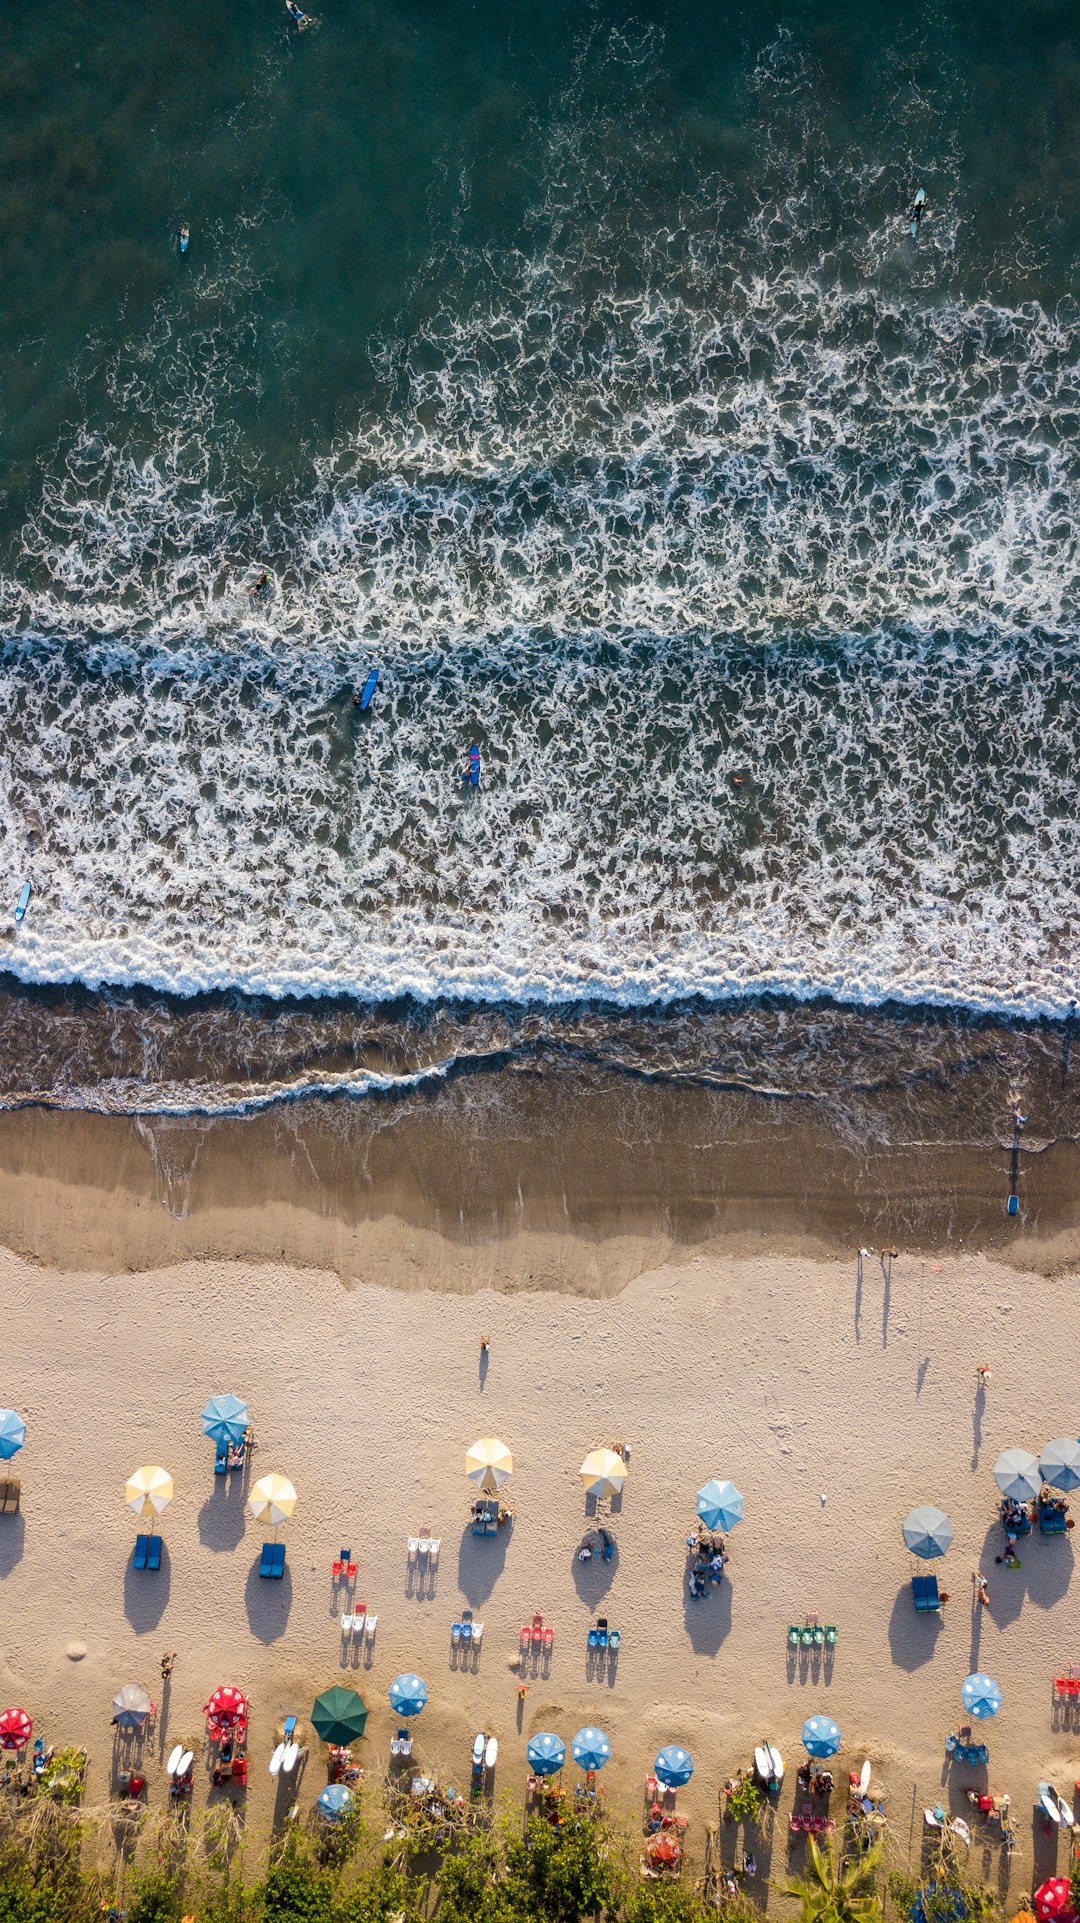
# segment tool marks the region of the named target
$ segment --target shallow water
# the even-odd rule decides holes
[[[784,1079],[766,1010],[804,1006],[821,1087],[838,1077],[814,1004],[894,1011],[858,1031],[869,1064],[900,1006],[956,1010],[950,1060],[964,1060],[972,1016],[1062,1017],[1078,994],[1078,509],[1080,505],[1080,160],[1064,133],[1080,107],[1080,23],[1065,5],[945,8],[710,8],[329,6],[301,37],[278,6],[121,3],[93,13],[69,3],[12,18],[3,77],[0,356],[0,837],[12,904],[24,874],[36,890],[26,923],[0,927],[0,955],[12,975],[5,1099],[220,1109],[322,1085],[321,1056],[345,1049],[340,1085],[365,1091],[367,1039],[413,1066],[416,1023],[438,1033],[431,1061],[516,1059],[523,1029],[555,1059],[584,1020],[597,1060],[619,1058],[632,1008],[639,1068],[694,1073],[761,1048],[751,1080]],[[86,1029],[65,1070],[23,983],[113,991],[61,1000]],[[309,1032],[295,1073],[255,1041],[279,996]],[[351,692],[374,661],[382,678],[371,716],[357,715]],[[902,215],[920,182],[931,208],[915,242]],[[470,739],[484,755],[479,793],[459,781]],[[101,1053],[121,1008],[125,1043],[113,1065]],[[169,245],[180,219],[193,235],[184,260]]]

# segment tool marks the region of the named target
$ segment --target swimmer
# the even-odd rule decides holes
[[[173,240],[177,251],[180,255],[186,254],[189,245],[190,233],[186,222],[174,230]]]
[[[248,590],[249,595],[254,596],[263,594],[268,590],[271,578],[269,572],[264,570],[256,581]]]
[[[297,26],[298,30],[302,31],[315,24],[314,18],[304,12],[296,0],[285,0],[286,8],[290,16]]]
[[[924,189],[920,187],[916,194],[908,215],[910,233],[912,237],[916,237],[927,203],[927,197]]]

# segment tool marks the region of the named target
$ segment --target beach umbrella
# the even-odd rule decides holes
[[[24,1444],[26,1432],[26,1422],[13,1409],[1,1409],[0,1414],[0,1459],[11,1459]]]
[[[339,1686],[334,1686],[323,1692],[316,1700],[313,1706],[311,1720],[317,1734],[328,1744],[341,1745],[363,1736],[368,1714],[367,1708],[356,1691]]]
[[[213,1396],[202,1413],[203,1433],[219,1444],[235,1444],[241,1441],[249,1426],[249,1416],[247,1406],[241,1399],[230,1393]]]
[[[1041,1480],[1038,1460],[1029,1452],[1015,1447],[1000,1453],[992,1471],[1001,1494],[1018,1502],[1025,1502],[1038,1496],[1041,1486]]]
[[[0,1749],[9,1750],[19,1750],[25,1747],[32,1733],[32,1719],[23,1708],[13,1707],[0,1712]]]
[[[678,1745],[668,1745],[661,1749],[655,1760],[654,1771],[659,1781],[667,1787],[676,1788],[687,1783],[693,1773],[694,1765],[690,1752]]]
[[[556,1735],[544,1732],[538,1734],[529,1741],[527,1752],[527,1759],[534,1772],[541,1775],[553,1775],[561,1769],[565,1761],[565,1745]]]
[[[427,1687],[423,1679],[413,1673],[402,1673],[395,1678],[389,1688],[389,1700],[396,1713],[406,1718],[418,1715],[423,1709],[428,1699]]]
[[[122,1730],[142,1729],[149,1718],[152,1706],[148,1693],[138,1685],[126,1684],[117,1691],[112,1700],[113,1720]]]
[[[932,1505],[923,1505],[913,1509],[906,1518],[903,1525],[903,1537],[906,1545],[913,1554],[922,1559],[933,1559],[943,1555],[951,1543],[955,1532],[951,1522],[944,1512]]]
[[[234,1727],[246,1718],[249,1703],[240,1688],[232,1685],[218,1686],[203,1708],[208,1720],[226,1727]]]
[[[125,1501],[138,1517],[161,1515],[172,1499],[174,1491],[173,1479],[164,1468],[154,1465],[147,1465],[137,1469],[127,1483],[125,1490]]]
[[[833,1719],[823,1714],[815,1714],[804,1722],[801,1740],[808,1753],[814,1758],[823,1759],[836,1755],[841,1746],[841,1730]]]
[[[352,1792],[342,1783],[332,1783],[327,1786],[318,1797],[316,1806],[320,1813],[331,1820],[335,1820],[343,1816],[353,1802]]]
[[[610,1757],[611,1749],[609,1740],[604,1733],[595,1727],[589,1726],[579,1730],[572,1739],[571,1752],[576,1763],[588,1773],[601,1769]]]
[[[1060,1919],[1073,1913],[1069,1880],[1064,1877],[1052,1877],[1041,1884],[1034,1894],[1033,1902],[1036,1915],[1041,1923],[1050,1923],[1050,1919]]]
[[[1080,1442],[1067,1438],[1059,1438],[1047,1444],[1042,1453],[1039,1466],[1043,1480],[1055,1488],[1067,1492],[1080,1487]]]
[[[978,1720],[985,1720],[996,1716],[1002,1704],[1002,1693],[996,1682],[987,1675],[976,1672],[968,1675],[961,1687],[961,1701],[965,1709]]]
[[[252,1487],[247,1506],[254,1519],[276,1526],[283,1523],[292,1515],[297,1499],[297,1492],[289,1480],[281,1474],[271,1473],[259,1479]]]
[[[628,1472],[627,1465],[622,1457],[610,1449],[602,1448],[592,1451],[583,1461],[579,1473],[586,1492],[600,1497],[621,1494]]]
[[[497,1437],[480,1438],[467,1450],[465,1460],[465,1474],[481,1491],[494,1495],[512,1472],[513,1465],[511,1453],[504,1443]]]
[[[744,1507],[744,1498],[732,1482],[712,1479],[697,1492],[696,1511],[708,1530],[730,1530],[743,1519]]]

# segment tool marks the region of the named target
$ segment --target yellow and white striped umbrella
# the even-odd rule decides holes
[[[125,1490],[125,1501],[138,1517],[161,1514],[172,1499],[174,1492],[173,1479],[164,1468],[156,1465],[147,1465],[137,1469],[127,1483]]]
[[[628,1468],[623,1458],[615,1452],[605,1447],[591,1452],[584,1460],[579,1471],[586,1493],[602,1497],[621,1493],[628,1474]]]
[[[513,1467],[511,1452],[500,1439],[488,1437],[478,1440],[467,1450],[465,1462],[465,1473],[483,1492],[494,1494],[510,1475]]]
[[[277,1473],[271,1473],[262,1477],[253,1485],[248,1502],[249,1511],[255,1519],[277,1525],[286,1521],[292,1514],[297,1498],[297,1491],[287,1478]]]

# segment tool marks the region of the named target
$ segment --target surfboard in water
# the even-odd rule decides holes
[[[377,668],[373,668],[368,675],[361,693],[359,701],[360,712],[365,712],[368,708],[378,684],[379,673]]]
[[[481,768],[480,750],[474,743],[469,750],[469,767],[468,780],[470,785],[477,788],[480,784]]]
[[[926,203],[926,194],[924,189],[920,188],[915,195],[912,212],[909,218],[909,229],[911,237],[915,238],[918,234],[922,211]]]
[[[21,923],[24,918],[31,896],[32,884],[27,880],[22,886],[18,899],[15,911],[15,923]]]

